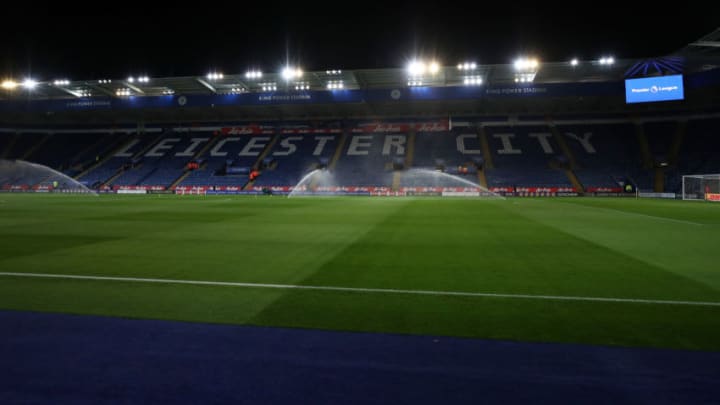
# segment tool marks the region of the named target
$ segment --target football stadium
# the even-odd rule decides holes
[[[0,403],[413,403],[544,402],[717,403],[720,398],[720,34],[719,29],[666,56],[638,59],[607,56],[592,60],[542,61],[529,54],[507,64],[487,65],[470,60],[451,63],[420,57],[399,68],[305,70],[298,64],[277,71],[207,72],[197,76],[64,79],[3,78],[0,91],[0,304],[2,324]]]

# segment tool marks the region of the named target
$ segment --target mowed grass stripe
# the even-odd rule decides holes
[[[509,206],[517,216],[538,222],[556,230],[612,251],[618,255],[694,282],[714,290],[714,294],[720,294],[720,249],[716,248],[720,236],[720,204],[708,204],[682,201],[588,198],[575,201],[565,200],[522,200]],[[640,216],[616,215],[613,210],[622,210],[631,213],[639,212],[644,208],[653,215],[705,224],[701,226],[657,220]],[[649,288],[655,287],[656,278],[652,277],[646,281]],[[664,286],[663,289],[675,290],[672,286]],[[598,209],[609,206],[612,210]]]
[[[720,226],[696,226],[616,213],[582,206],[588,204],[637,212],[711,225],[720,223],[720,205],[701,204],[694,206],[673,202],[601,200],[522,200],[338,198],[316,199],[290,199],[275,197],[155,197],[6,195],[0,209],[1,271],[12,273],[67,274],[89,276],[417,291],[619,298],[720,303],[719,250]],[[526,299],[274,288],[231,288],[226,286],[9,277],[0,279],[0,308],[101,314],[153,318],[385,332],[416,333],[529,340],[708,349],[720,349],[720,317],[716,306],[678,305],[649,305],[609,302]]]
[[[0,272],[0,276],[11,277],[20,277],[104,281],[136,283],[184,284],[195,285],[268,289],[321,291],[344,292],[378,294],[395,294],[418,295],[445,296],[516,299],[567,301],[604,302],[640,304],[671,305],[680,305],[720,307],[720,302],[686,301],[645,299],[637,298],[591,297],[562,296],[494,293],[484,292],[438,291],[371,288],[360,288],[333,286],[322,286],[300,285],[229,282],[213,281],[162,279],[126,277],[92,276],[88,275],[53,274]]]
[[[63,273],[70,269],[77,274],[94,274],[118,276],[168,278],[190,278],[212,280],[295,283],[374,227],[376,222],[407,204],[404,200],[378,200],[369,205],[356,199],[292,200],[276,198],[235,198],[230,204],[226,202],[211,211],[213,220],[221,211],[228,220],[203,223],[193,220],[207,210],[207,205],[197,205],[182,199],[160,200],[165,205],[157,206],[158,200],[149,197],[150,203],[144,209],[134,200],[132,209],[125,206],[107,211],[98,207],[82,209],[77,215],[53,222],[52,226],[27,226],[25,238],[16,240],[24,250],[34,250],[34,254],[18,258],[0,256],[0,267],[5,270],[50,273]],[[93,235],[85,244],[69,244],[68,232]],[[143,215],[148,221],[135,221],[137,212],[163,210],[161,219],[151,223],[152,215]],[[8,235],[8,243],[2,246],[10,253],[17,249],[12,243],[14,236]],[[193,221],[185,222],[186,212],[192,213]],[[13,230],[18,236],[23,230],[16,226]],[[114,217],[107,221],[99,217]],[[53,246],[52,251],[42,246]],[[133,219],[123,221],[126,215]],[[167,221],[173,215],[176,221]]]
[[[471,200],[458,201],[416,200],[382,222],[303,280],[294,284],[422,290],[467,291],[499,291],[516,294],[563,296],[617,296],[694,301],[720,301],[720,293],[704,284],[639,260],[631,256],[510,211],[506,202],[481,203]]]

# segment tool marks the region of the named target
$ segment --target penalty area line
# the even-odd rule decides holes
[[[538,300],[565,301],[598,302],[643,304],[699,306],[710,307],[720,307],[720,302],[646,299],[602,297],[567,296],[473,292],[394,289],[303,285],[233,282],[145,278],[101,276],[55,274],[6,272],[0,272],[0,276],[10,277],[100,281],[107,281],[139,283],[178,284],[204,286],[214,286],[295,290],[388,294],[421,295],[429,296],[468,297]]]

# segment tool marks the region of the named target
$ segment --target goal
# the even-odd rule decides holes
[[[682,194],[683,200],[699,200],[716,201],[720,202],[720,174],[700,174],[698,175],[686,175],[682,176]]]

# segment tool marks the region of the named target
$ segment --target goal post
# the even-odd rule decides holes
[[[720,202],[720,174],[700,174],[696,175],[682,175],[682,196],[683,200],[698,200],[715,201]]]

